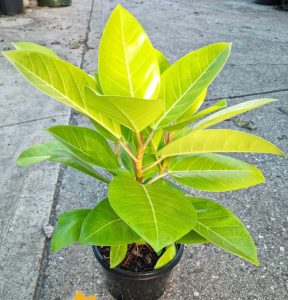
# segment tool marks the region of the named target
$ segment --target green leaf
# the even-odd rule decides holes
[[[159,269],[170,263],[174,258],[176,254],[176,248],[174,244],[171,244],[173,245],[168,246],[162,256],[160,257],[155,266],[154,269],[158,270]]]
[[[212,243],[221,248],[245,259],[256,265],[258,265],[257,251],[254,243],[249,233],[241,221],[228,209],[210,200],[204,199],[190,198],[197,212],[197,224],[193,229],[202,236]]]
[[[196,230],[191,230],[191,231],[179,239],[176,243],[181,244],[198,244],[209,243],[209,241],[202,236],[196,232],[194,231]]]
[[[202,130],[191,133],[170,143],[159,151],[158,150],[158,155],[165,157],[188,154],[195,153],[224,152],[244,152],[267,153],[285,156],[285,154],[273,144],[259,137],[248,134],[247,133],[233,130],[223,129],[209,129],[207,130]]]
[[[214,105],[205,109],[198,113],[194,115],[191,115],[189,119],[188,117],[187,119],[180,122],[177,121],[175,125],[170,126],[164,129],[171,131],[176,130],[178,130],[203,117],[210,113],[218,110],[223,108],[227,106],[227,101],[223,99],[222,99]],[[190,127],[189,130],[186,131],[186,134],[192,131]],[[178,136],[182,133],[178,134]]]
[[[195,155],[181,156],[172,158],[169,162],[168,169],[168,174],[181,183],[185,185],[199,190],[217,192],[230,191],[248,187],[259,184],[265,181],[265,179],[262,173],[258,168],[240,160],[217,154],[193,154]]]
[[[161,77],[161,87],[158,98],[165,100],[166,104],[164,113],[155,124],[153,128],[162,127],[167,127],[172,122],[176,121],[193,103],[197,98],[212,82],[224,66],[230,53],[231,44],[227,43],[215,43],[207,46],[190,53],[181,58],[165,71]]]
[[[195,114],[199,109],[204,101],[208,91],[207,87],[206,89],[203,90],[199,95],[188,109],[178,119],[176,123],[182,122],[186,120],[191,118],[191,116]]]
[[[137,132],[140,132],[150,124],[160,115],[164,108],[164,102],[161,100],[150,100],[150,101],[143,99],[127,97],[117,96],[103,96],[97,95],[92,89],[86,88],[86,98],[87,106],[89,111],[98,112],[111,119]]]
[[[89,165],[79,159],[64,146],[64,145],[57,141],[50,141],[43,144],[36,145],[29,148],[22,152],[17,160],[17,166],[29,166],[46,160],[64,164],[75,169],[106,183],[109,183],[109,180],[104,177]]]
[[[50,134],[62,143],[81,160],[92,165],[99,166],[105,169],[110,170],[117,169],[120,167],[118,162],[111,148],[106,140],[97,132],[91,129],[82,127],[61,125],[59,126],[55,126],[48,129],[47,130]]]
[[[143,158],[143,168],[144,168],[153,163],[157,160],[156,159],[155,155],[151,154],[145,154]],[[144,180],[152,177],[159,171],[159,167],[157,165],[144,172],[143,176]]]
[[[103,95],[104,94],[102,89],[101,86],[100,81],[99,74],[100,73],[96,72],[95,71],[94,76],[96,83],[96,90],[99,94]]]
[[[78,243],[82,224],[90,211],[90,209],[76,209],[74,210],[67,211],[59,215],[57,225],[53,233],[51,241],[51,249],[53,253],[65,247],[75,243]]]
[[[130,171],[131,174],[135,174],[135,170],[133,162],[130,156],[126,151],[121,148],[120,151],[120,157],[122,162],[126,169]]]
[[[56,57],[58,57],[56,53],[50,49],[46,47],[37,44],[26,42],[15,42],[17,43],[12,43],[14,47],[18,50],[30,50],[39,52],[44,54],[49,55]]]
[[[155,53],[155,51],[147,35],[142,27],[134,17],[127,11],[119,3],[110,16],[103,33],[100,43],[98,60],[99,64],[98,70],[102,89],[106,95],[114,95],[129,96],[148,99],[156,99],[159,91],[160,78],[158,62]]]
[[[157,58],[160,70],[160,74],[161,74],[169,68],[171,64],[170,63],[165,56],[160,50],[156,49],[155,48],[155,53]]]
[[[96,83],[95,79],[77,67],[55,56],[49,55],[33,50],[17,50],[13,51],[5,51],[1,53],[15,66],[25,79],[38,89],[49,96],[91,118],[97,122],[112,134],[116,139],[120,139],[121,135],[119,124],[115,124],[106,118],[95,112],[91,113],[86,109],[85,94],[85,87],[89,87],[92,89],[96,89]]]
[[[169,245],[191,230],[195,224],[196,220],[196,214],[194,208],[189,199],[172,189],[164,188],[152,185],[143,185],[131,178],[120,176],[116,176],[112,181],[109,187],[108,194],[109,200],[112,207],[119,216],[140,236],[153,247],[156,252]]]
[[[98,203],[91,211],[85,220],[82,226],[80,237],[80,243],[83,244],[103,246],[114,246],[128,244],[136,242],[141,239],[114,211],[111,207],[107,198]]]
[[[124,259],[126,255],[127,251],[127,245],[119,245],[115,246],[111,246],[110,251],[110,268],[113,268],[120,264]]]
[[[269,103],[277,101],[278,100],[272,99],[262,98],[264,99],[259,99],[247,101],[227,108],[217,112],[203,119],[196,124],[192,126],[192,131],[205,129],[206,128],[221,122],[225,120],[240,114],[254,109],[262,106]]]

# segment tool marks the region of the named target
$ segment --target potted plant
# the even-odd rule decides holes
[[[38,5],[40,6],[57,7],[66,6],[70,6],[72,4],[72,0],[36,0],[38,1]]]
[[[74,126],[60,125],[46,129],[53,139],[43,144],[33,146],[22,153],[17,160],[18,166],[26,166],[45,161],[54,161],[76,169],[109,185],[107,197],[91,208],[79,208],[61,214],[52,237],[51,246],[53,252],[72,244],[92,245],[96,257],[105,270],[107,287],[116,299],[157,299],[163,292],[169,275],[182,256],[184,244],[210,243],[258,265],[257,253],[253,240],[244,225],[230,210],[211,200],[187,194],[186,190],[166,178],[170,177],[182,185],[198,190],[213,192],[223,192],[245,188],[262,183],[266,179],[258,168],[245,162],[219,153],[250,152],[284,155],[277,147],[262,138],[242,132],[228,129],[208,129],[213,125],[239,114],[275,101],[271,99],[258,99],[245,102],[226,108],[227,103],[225,99],[205,109],[200,110],[209,86],[224,66],[229,56],[231,43],[215,43],[189,53],[171,65],[163,54],[154,48],[142,27],[126,9],[119,4],[112,13],[103,32],[99,47],[98,72],[91,76],[59,57],[50,49],[30,43],[15,43],[16,50],[2,53],[32,85],[53,98],[71,107],[89,118],[94,129]]]
[[[8,15],[14,15],[23,13],[23,0],[0,0],[0,16],[1,14]]]

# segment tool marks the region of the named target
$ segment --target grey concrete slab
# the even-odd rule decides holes
[[[29,146],[43,141],[47,136],[42,129],[58,124],[69,124],[70,109],[63,106],[32,88],[2,56],[0,56],[0,135],[1,139],[0,156],[0,165],[1,173],[0,184],[1,188],[0,215],[1,224],[0,229],[0,299],[12,300],[21,299],[33,299],[34,294],[42,261],[42,256],[45,243],[45,237],[41,231],[42,225],[49,222],[59,171],[59,166],[55,165],[36,166],[28,169],[20,169],[15,166],[15,161],[20,152]],[[92,0],[74,1],[73,6],[59,9],[35,8],[26,11],[24,15],[0,18],[0,50],[7,50],[11,48],[11,41],[26,41],[39,43],[52,48],[62,57],[68,57],[72,63],[80,65],[84,46],[92,2]]]
[[[249,1],[205,1],[173,0],[147,1],[134,0],[121,2],[133,12],[147,30],[154,44],[158,47],[173,61],[182,54],[206,44],[220,40],[233,41],[234,45],[231,58],[223,73],[211,87],[209,98],[235,96],[240,98],[229,99],[229,106],[245,100],[266,97],[278,98],[280,101],[241,116],[241,120],[253,122],[254,130],[238,127],[240,122],[226,121],[220,126],[241,130],[267,138],[283,150],[288,152],[288,110],[287,101],[288,95],[287,88],[287,51],[287,36],[280,29],[287,21],[288,15],[266,6],[259,6]],[[266,177],[266,184],[240,191],[222,194],[196,193],[211,198],[228,207],[243,220],[251,232],[259,251],[260,267],[256,267],[213,246],[187,246],[181,263],[176,267],[167,291],[161,299],[166,300],[185,299],[236,299],[287,299],[288,295],[287,276],[288,272],[287,249],[288,245],[287,224],[287,195],[288,189],[287,180],[288,160],[266,155],[248,155],[244,154],[240,156],[261,168]],[[105,289],[101,268],[96,262],[90,247],[73,246],[48,256],[46,269],[42,278],[39,299],[70,299],[77,289],[82,289],[87,295],[96,294],[100,300],[112,299]],[[56,215],[65,210],[80,207],[92,207],[106,195],[106,185],[68,168],[64,173],[56,209]],[[117,1],[95,1],[87,44],[88,48],[84,58],[85,69],[91,72],[97,69],[97,49],[100,35],[106,19]],[[73,119],[75,123],[84,126],[91,126],[85,117],[74,114]],[[255,96],[241,96],[270,90],[276,92]],[[205,105],[212,105],[216,101],[210,101]]]

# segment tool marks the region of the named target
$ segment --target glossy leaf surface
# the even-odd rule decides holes
[[[119,245],[115,246],[111,246],[110,251],[110,268],[113,268],[120,264],[124,259],[126,255],[127,251],[127,245]]]
[[[47,130],[51,135],[62,143],[81,160],[90,164],[102,167],[108,170],[118,169],[119,165],[113,152],[107,141],[97,132],[91,129],[82,127],[61,125],[59,126],[55,126],[48,129]]]
[[[185,185],[199,190],[217,192],[230,191],[248,187],[262,183],[265,179],[262,173],[258,168],[240,160],[217,154],[193,154],[195,155],[181,156],[173,158],[169,161],[168,172],[174,179]]]
[[[169,68],[171,64],[170,63],[163,53],[160,50],[156,49],[155,49],[156,57],[158,61],[160,71],[160,75],[161,74]]]
[[[207,87],[206,89],[203,90],[188,109],[188,110],[185,111],[185,113],[183,113],[177,121],[177,123],[184,121],[191,118],[191,116],[195,114],[199,109],[204,101],[208,91]]]
[[[75,66],[55,56],[45,54],[38,51],[29,50],[3,51],[3,55],[15,66],[25,79],[42,92],[87,116],[99,123],[114,136],[118,139],[121,137],[120,129],[119,125],[115,124],[111,121],[105,118],[98,113],[95,112],[91,114],[86,110],[85,93],[85,88],[89,87],[92,89],[96,89],[96,82],[94,78]]]
[[[174,141],[158,151],[158,154],[165,157],[195,153],[224,152],[244,152],[267,153],[285,156],[285,154],[273,144],[259,137],[243,132],[225,129],[208,129],[206,130],[196,131]]]
[[[148,99],[156,99],[159,91],[160,76],[158,63],[154,49],[147,35],[142,27],[139,23],[128,11],[118,4],[112,13],[103,32],[99,48],[98,66],[100,81],[102,89],[106,95],[116,95],[129,96]]]
[[[177,243],[182,244],[198,244],[209,243],[209,241],[205,238],[199,234],[194,230],[191,230],[191,231],[178,240]]]
[[[104,182],[109,183],[109,181],[89,165],[79,159],[71,152],[64,145],[57,141],[50,141],[45,143],[33,146],[29,148],[22,152],[17,160],[17,166],[29,166],[46,160],[61,163],[84,173],[95,178]]]
[[[197,212],[197,224],[194,228],[195,231],[212,243],[225,250],[252,262],[253,264],[258,265],[257,251],[254,243],[249,233],[243,224],[231,211],[215,202],[205,199],[190,198]]]
[[[136,242],[140,240],[140,238],[115,212],[111,207],[107,198],[98,203],[91,211],[85,220],[82,227],[80,238],[80,243],[83,244],[103,246],[111,246],[128,244]]]
[[[156,252],[169,245],[191,230],[195,224],[196,220],[196,214],[194,208],[189,199],[185,197],[180,193],[173,190],[152,185],[143,185],[131,178],[127,177],[117,176],[112,181],[109,187],[108,193],[109,201],[112,207],[119,216],[137,233],[148,243],[151,245]]]
[[[219,110],[227,106],[227,101],[223,99],[224,100],[221,100],[214,105],[205,109],[194,115],[190,116],[190,118],[187,118],[187,119],[180,122],[177,121],[175,125],[172,125],[164,129],[171,131],[174,130],[178,130],[203,117],[206,116],[206,115]],[[186,134],[190,132],[192,130],[190,129],[191,130],[187,130]],[[177,132],[178,136],[182,133],[180,133]]]
[[[160,115],[164,108],[164,102],[161,100],[149,100],[128,97],[114,96],[103,96],[97,95],[92,89],[86,89],[86,97],[88,109],[89,111],[98,112],[111,119],[135,131],[140,132],[150,124]]]
[[[211,115],[200,121],[196,124],[192,126],[192,131],[197,130],[201,130],[221,122],[232,117],[257,108],[269,103],[277,101],[278,100],[273,99],[269,99],[263,98],[265,99],[259,99],[247,101],[227,108],[217,112]]]
[[[52,50],[48,48],[37,44],[26,42],[17,42],[12,45],[18,50],[30,50],[39,52],[47,55],[51,55],[55,57],[58,57],[56,53]]]
[[[51,249],[53,253],[65,247],[73,244],[79,242],[80,233],[82,225],[86,217],[90,211],[90,209],[74,209],[76,210],[67,211],[59,215],[57,225],[53,233],[51,241]]]
[[[167,127],[172,122],[179,118],[193,103],[197,98],[211,83],[221,70],[226,62],[230,53],[231,44],[225,43],[219,43],[215,44],[212,44],[192,52],[186,55],[177,61],[165,71],[161,77],[161,87],[159,95],[159,99],[164,99],[166,104],[164,113],[154,126],[155,127]]]
[[[168,246],[165,251],[162,255],[158,260],[154,268],[155,269],[157,270],[163,267],[171,262],[174,258],[176,254],[176,248],[174,244],[173,244],[169,246]]]

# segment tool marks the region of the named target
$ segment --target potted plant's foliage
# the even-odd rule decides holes
[[[52,239],[51,246],[53,252],[72,244],[93,245],[94,253],[106,272],[108,289],[118,299],[155,299],[163,293],[166,280],[172,269],[181,257],[184,244],[211,243],[258,266],[257,251],[249,232],[233,212],[210,199],[194,196],[187,196],[184,190],[173,182],[198,190],[213,192],[233,191],[262,183],[266,179],[257,167],[222,153],[248,152],[277,154],[284,156],[283,152],[266,140],[247,133],[229,129],[210,129],[213,125],[237,115],[276,101],[272,99],[256,99],[228,107],[225,99],[205,109],[201,109],[209,86],[224,66],[230,54],[231,43],[215,43],[189,53],[171,65],[161,52],[154,48],[142,27],[128,11],[118,4],[110,16],[100,42],[97,72],[92,76],[60,58],[52,50],[30,43],[15,43],[16,50],[3,52],[5,56],[29,82],[44,93],[78,111],[91,120],[91,128],[62,125],[47,128],[52,140],[25,150],[16,161],[19,166],[27,166],[44,161],[58,162],[78,170],[108,185],[108,196],[92,208],[79,208],[60,214]]]

